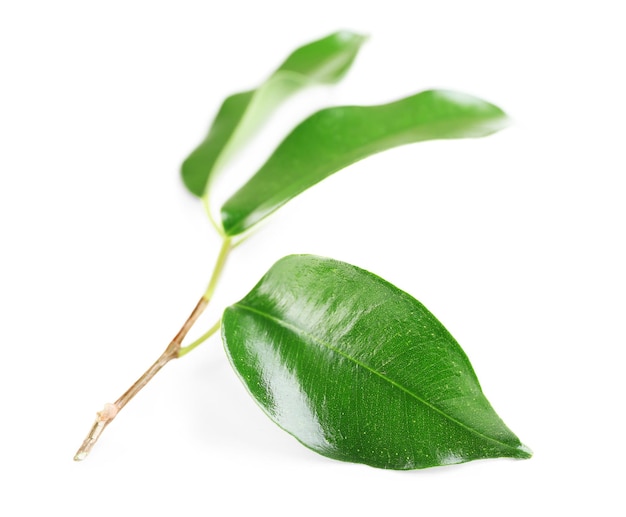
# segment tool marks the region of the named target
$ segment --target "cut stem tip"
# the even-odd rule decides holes
[[[113,420],[119,411],[119,408],[114,404],[107,403],[102,411],[97,413],[96,419],[89,433],[76,453],[74,457],[74,461],[81,461],[85,459],[95,444],[107,425]]]

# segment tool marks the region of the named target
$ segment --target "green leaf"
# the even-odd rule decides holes
[[[498,417],[484,395],[467,356],[438,320],[417,300],[375,275],[351,265],[326,258],[304,255],[287,257],[277,262],[246,297],[226,310],[223,317],[222,336],[229,359],[249,391],[269,417],[309,448],[328,457],[390,469],[414,469],[496,457],[529,458],[531,453]]]
[[[222,221],[226,233],[232,236],[244,232],[297,195],[334,173],[368,156],[397,146],[426,140],[477,137],[488,135],[504,127],[508,118],[498,107],[470,95],[450,91],[430,90],[384,105],[364,107],[360,106],[335,107],[321,110],[304,121],[290,133],[256,174],[225,203],[222,209]]]
[[[365,37],[344,30],[303,46],[294,51],[274,73],[257,89],[235,94],[225,100],[217,114],[205,139],[186,159],[182,165],[182,177],[185,185],[195,195],[201,197],[207,190],[212,175],[219,165],[227,160],[230,154],[243,144],[280,104],[292,94],[307,85],[317,83],[334,83],[342,77],[351,65]]]

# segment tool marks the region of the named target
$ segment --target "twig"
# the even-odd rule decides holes
[[[209,303],[222,271],[229,252],[232,247],[229,239],[224,239],[215,267],[208,286],[207,290],[181,328],[162,354],[142,376],[113,404],[107,403],[102,411],[98,412],[94,423],[90,431],[75,455],[73,460],[80,461],[86,458],[104,430],[131,399],[170,361],[184,355],[196,347],[219,329],[219,322],[215,325],[199,339],[187,347],[182,348],[182,342],[187,334]]]

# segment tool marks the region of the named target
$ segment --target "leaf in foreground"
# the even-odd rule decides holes
[[[223,317],[222,336],[229,359],[249,391],[269,417],[309,448],[331,458],[393,469],[415,469],[497,457],[529,458],[531,453],[499,418],[485,397],[467,356],[439,321],[417,300],[375,275],[351,265],[326,258],[305,255],[286,257],[275,264],[247,296],[226,310]]]
[[[375,106],[347,106],[324,109],[305,120],[288,135],[256,174],[227,201],[222,208],[223,227],[228,235],[237,235],[247,230],[291,199],[330,175],[368,156],[397,146],[426,140],[481,137],[495,132],[507,125],[507,117],[500,108],[470,95],[442,90],[430,90],[387,104]]]
[[[231,153],[241,146],[281,103],[300,89],[308,85],[318,83],[334,83],[340,79],[351,65],[360,47],[364,40],[364,36],[346,31],[341,31],[303,46],[294,51],[276,71],[257,89],[234,94],[226,98],[214,120],[207,136],[191,154],[187,157],[182,166],[182,176],[185,186],[199,198],[205,194],[213,174],[219,167],[220,162],[225,162]]]

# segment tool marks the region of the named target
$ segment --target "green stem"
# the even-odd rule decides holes
[[[223,228],[217,222],[213,216],[208,198],[208,195],[205,194],[201,199],[206,214],[211,224],[218,233],[222,238],[226,238],[226,234],[224,232]]]
[[[221,320],[218,320],[212,327],[199,338],[190,344],[186,346],[181,347],[178,351],[178,356],[179,358],[190,352],[209,338],[219,330],[221,325]]]
[[[210,280],[207,288],[202,298],[208,302],[211,298],[214,292],[220,277],[227,258],[229,253],[232,248],[232,243],[230,238],[225,237],[223,239],[221,248]]]

